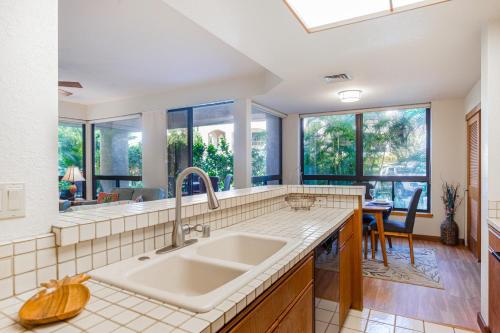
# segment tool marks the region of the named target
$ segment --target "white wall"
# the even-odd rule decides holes
[[[56,220],[58,212],[57,163],[58,94],[57,90],[58,68],[58,2],[54,0],[35,1],[23,0],[2,0],[0,4],[0,43],[2,45],[0,55],[0,150],[2,157],[0,161],[0,182],[22,182],[26,184],[26,217],[0,221],[0,241],[13,239],[50,231],[51,224]]]
[[[167,190],[167,164],[166,129],[167,122],[166,111],[156,111],[154,112],[147,112],[142,115],[142,122],[143,126],[142,131],[142,168],[143,182],[145,187],[161,187]]]
[[[500,20],[489,24],[483,28],[481,46],[481,118],[482,160],[481,171],[482,175],[481,222],[481,313],[487,324],[489,319],[488,308],[488,274],[489,270],[488,263],[488,226],[487,222],[488,210],[488,201],[500,201],[500,160],[500,132],[498,128],[500,121]]]
[[[64,118],[66,118],[78,120],[87,120],[87,112],[88,106],[86,105],[76,103],[72,103],[60,100],[58,104],[58,113],[59,117]]]
[[[414,231],[415,234],[438,236],[440,235],[440,224],[445,220],[445,213],[441,198],[441,186],[443,181],[460,183],[462,197],[464,199],[466,182],[466,125],[464,113],[464,102],[461,98],[460,100],[452,100],[436,101],[432,102],[431,111],[431,211],[434,216],[431,218],[417,218]],[[465,223],[465,202],[463,202],[457,213],[455,219],[460,229],[459,237],[464,239]]]
[[[466,140],[464,108],[464,100],[457,100],[432,101],[431,121],[431,212],[435,215],[431,218],[417,218],[415,226],[415,233],[425,235],[440,236],[440,223],[446,218],[440,196],[442,180],[450,182],[459,182],[462,187],[462,196],[466,180]],[[283,172],[285,184],[297,184],[300,179],[300,122],[297,115],[290,115],[283,121]],[[462,205],[457,213],[456,220],[460,228],[460,237],[463,238],[464,232],[464,220],[465,205]]]
[[[481,80],[479,80],[471,89],[467,95],[464,102],[465,106],[465,112],[466,114],[471,111],[475,109],[481,102]]]
[[[90,120],[141,113],[152,111],[167,110],[177,108],[227,100],[232,100],[251,97],[264,94],[272,88],[269,83],[274,75],[267,71],[259,75],[194,86],[182,88],[162,93],[150,94],[142,96],[128,98],[99,104],[89,105],[87,115]]]

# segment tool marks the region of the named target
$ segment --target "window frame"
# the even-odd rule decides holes
[[[211,106],[231,104],[235,102],[232,100],[226,100],[224,101],[202,104],[179,108],[166,110],[167,116],[168,119],[168,113],[183,112],[187,112],[187,136],[188,158],[188,167],[193,167],[193,154],[194,132],[194,109],[206,106]],[[186,190],[187,194],[182,194],[185,196],[189,196],[193,195],[193,183],[195,179],[195,174],[189,174],[184,181],[186,182]],[[166,135],[168,136],[168,123],[167,126],[167,131]]]
[[[264,186],[268,185],[268,182],[273,181],[278,181],[280,185],[283,184],[283,158],[282,160],[283,152],[283,148],[282,141],[283,137],[282,135],[283,131],[282,126],[283,128],[283,118],[269,113],[269,114],[278,118],[279,120],[279,159],[280,163],[279,170],[279,174],[268,175],[264,176],[251,176],[251,182],[252,186]],[[258,111],[266,113],[264,110],[260,110]],[[262,185],[258,185],[258,183],[265,183]]]
[[[96,194],[97,186],[97,180],[115,180],[115,187],[120,188],[120,181],[142,181],[142,176],[129,176],[107,175],[96,175],[95,172],[95,123],[91,123],[91,154],[92,176],[92,197],[94,200],[97,199],[97,192]]]
[[[79,122],[73,121],[74,123],[81,124],[82,132],[82,162],[83,166],[82,167],[81,172],[86,180],[82,182],[82,194],[81,198],[86,199],[87,195],[87,189],[86,168],[86,164],[87,156],[86,145],[87,141],[86,132],[86,126],[87,126],[85,122]],[[68,123],[73,122],[63,119],[59,119],[58,124],[59,127],[62,121],[63,124],[64,122]],[[64,176],[58,176],[58,181],[60,182]]]
[[[356,119],[356,171],[354,176],[342,175],[304,175],[304,118],[313,117],[319,117],[322,115],[313,115],[309,116],[305,115],[300,118],[300,146],[301,184],[308,180],[315,181],[313,180],[334,181],[350,181],[358,183],[363,182],[377,181],[384,182],[391,182],[392,186],[392,201],[395,197],[395,182],[418,182],[427,183],[427,209],[417,209],[418,212],[431,213],[431,108],[427,105],[425,118],[426,120],[426,176],[365,176],[363,173],[364,166],[363,151],[363,112],[354,112]],[[394,107],[393,110],[403,111],[409,109],[408,107]],[[395,208],[394,211],[408,211],[404,208]],[[387,110],[379,110],[382,112]]]

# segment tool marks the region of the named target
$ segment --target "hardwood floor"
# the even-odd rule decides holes
[[[364,278],[364,307],[423,320],[478,330],[476,319],[477,313],[480,309],[480,265],[469,250],[463,246],[451,247],[445,246],[438,242],[415,240],[413,246],[418,247],[436,248],[439,272],[444,284],[444,290],[418,286],[371,278]],[[393,246],[404,246],[403,240],[393,239]]]

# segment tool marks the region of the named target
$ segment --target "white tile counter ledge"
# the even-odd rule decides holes
[[[500,219],[498,218],[488,218],[488,224],[494,229],[498,232],[500,232]]]
[[[171,222],[175,219],[175,198],[147,202],[119,205],[66,213],[60,213],[58,221],[52,226],[52,231],[56,236],[56,246],[65,246],[85,241],[136,230],[145,227]],[[221,206],[217,211],[233,208],[284,196],[289,193],[311,193],[321,195],[354,196],[364,194],[365,188],[357,186],[312,186],[290,185],[273,185],[220,192],[216,194]],[[206,195],[189,196],[182,199],[182,217],[187,218],[212,212],[208,210]]]
[[[90,302],[82,314],[65,322],[33,329],[34,332],[55,332],[59,333],[84,332],[143,332],[148,333],[163,332],[216,332],[282,276],[352,215],[353,208],[326,208],[314,207],[309,211],[294,212],[288,207],[244,221],[226,228],[224,230],[272,235],[300,240],[299,246],[284,258],[280,259],[267,270],[259,275],[248,284],[219,304],[215,309],[205,313],[195,313],[105,284],[92,280],[87,283],[92,293]],[[30,297],[34,291],[0,301],[0,332],[26,332],[21,326],[16,323],[18,311],[24,300]]]

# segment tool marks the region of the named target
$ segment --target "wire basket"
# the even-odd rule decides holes
[[[310,210],[310,209],[314,204],[316,200],[316,196],[311,194],[288,194],[285,198],[285,200],[292,209],[297,210]]]

